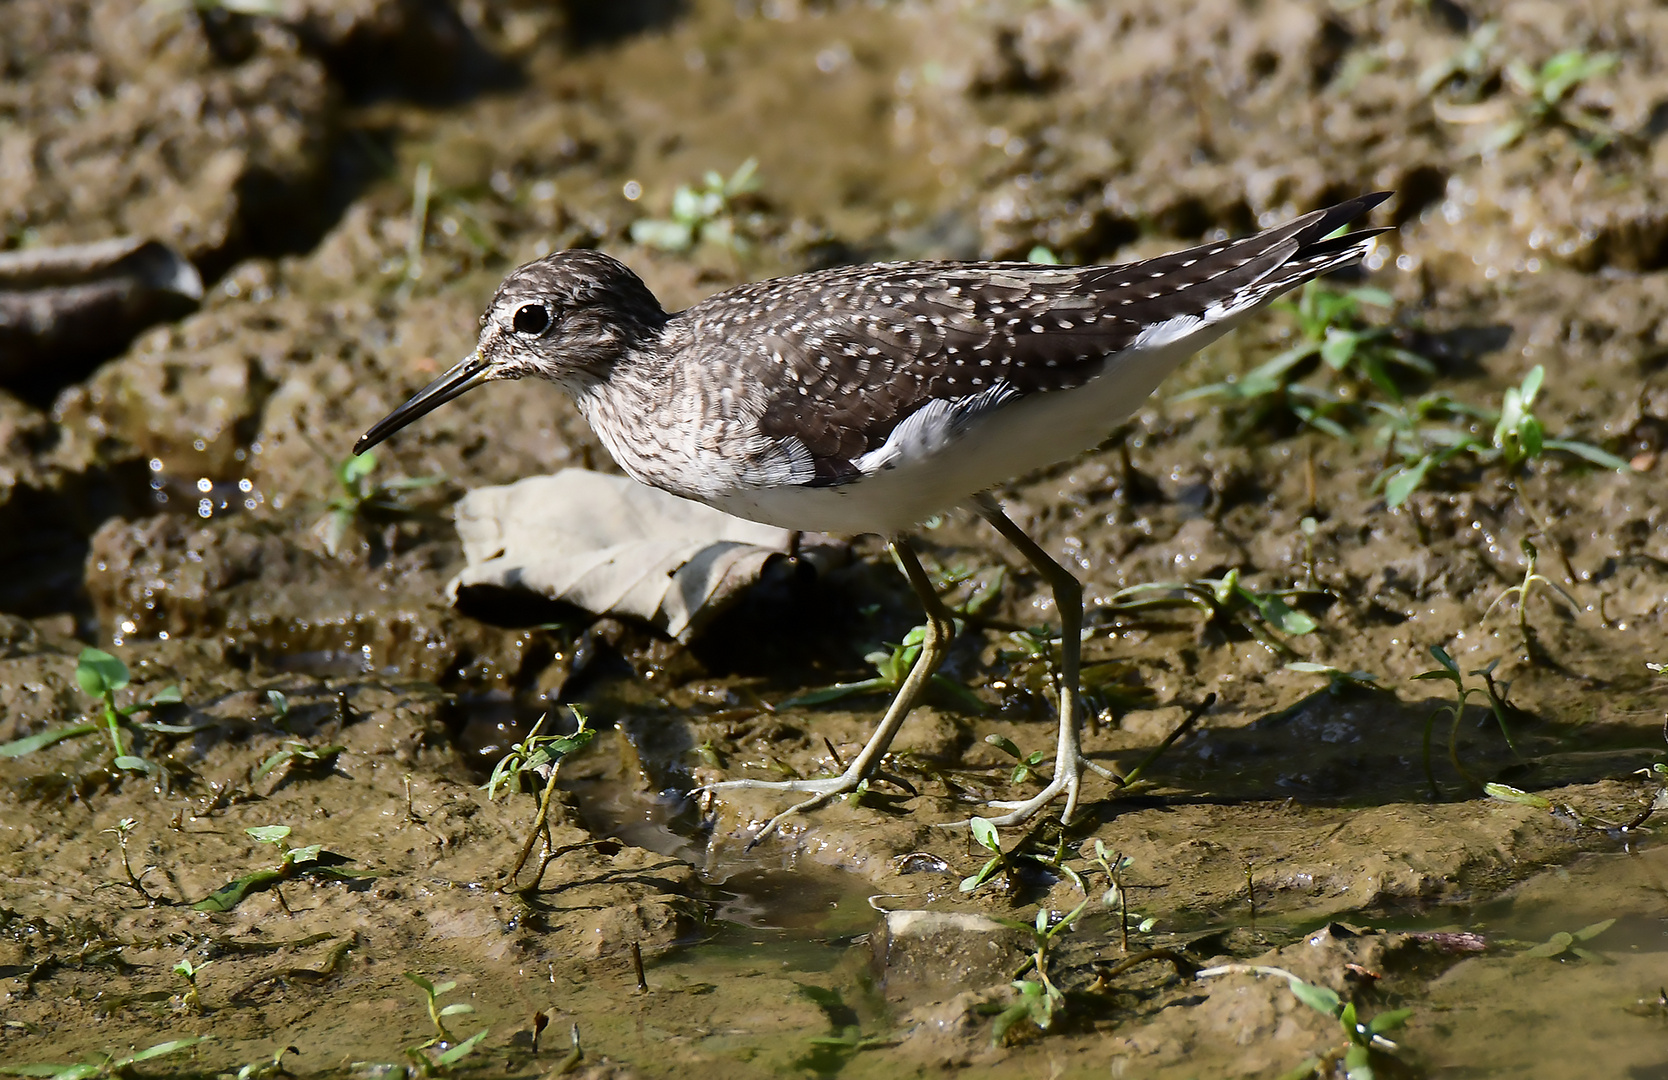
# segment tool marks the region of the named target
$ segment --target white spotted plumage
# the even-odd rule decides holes
[[[1282,292],[1361,257],[1369,233],[1329,236],[1385,197],[1375,194],[1327,208],[1248,237],[1120,266],[1063,267],[1015,263],[895,263],[840,267],[740,286],[669,316],[629,269],[596,251],[561,251],[510,274],[483,320],[477,380],[540,375],[566,387],[621,468],[645,483],[772,525],[818,531],[897,533],[983,490],[1091,447],[1136,409],[1176,365]]]
[[[1293,232],[1300,221],[1255,237],[1118,268],[906,263],[842,268],[739,287],[670,318],[657,345],[577,390],[579,404],[619,464],[637,479],[747,518],[790,528],[847,533],[901,531],[979,491],[1092,447],[1137,407],[1176,366],[1281,292],[1361,256],[1366,240],[1304,240]],[[1331,221],[1312,214],[1311,231]]]

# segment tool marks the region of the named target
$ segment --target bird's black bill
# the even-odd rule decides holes
[[[355,444],[354,454],[362,454],[396,432],[442,405],[486,381],[488,377],[489,364],[476,353],[471,354],[371,427]]]

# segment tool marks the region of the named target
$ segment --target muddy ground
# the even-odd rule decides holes
[[[1380,1076],[1662,1076],[1665,868],[1648,819],[1668,711],[1668,583],[1668,200],[1668,10],[1627,2],[1133,0],[1130,4],[641,0],[616,5],[277,0],[274,6],[13,0],[0,13],[0,205],[8,250],[140,235],[175,246],[208,282],[201,308],[109,352],[39,357],[0,394],[0,742],[82,721],[98,707],[74,678],[85,645],[111,650],[133,671],[120,706],[177,684],[181,700],[138,715],[185,731],[140,733],[153,776],[118,769],[100,732],[0,761],[0,1064],[64,1063],[207,1035],[209,1040],[134,1066],[142,1074],[268,1076],[276,1051],[293,1074],[728,1075],[1272,1076],[1340,1068],[1346,1033],[1274,977],[1196,972],[1231,963],[1274,966],[1352,999],[1363,1018],[1409,1008]],[[1036,788],[986,736],[1051,746],[1047,669],[1011,633],[1053,619],[1047,591],[985,527],[952,513],[922,532],[933,568],[1001,587],[961,636],[947,668],[982,704],[940,696],[905,727],[882,783],[744,850],[780,798],[683,799],[689,787],[723,777],[825,774],[861,744],[885,698],[775,708],[805,690],[870,674],[865,652],[900,639],[919,616],[873,538],[838,572],[778,577],[687,647],[628,623],[527,604],[450,608],[443,590],[463,561],[447,508],[465,490],[571,466],[614,468],[574,409],[549,385],[497,385],[452,403],[381,448],[374,481],[439,477],[329,534],[334,467],[368,425],[472,347],[478,314],[505,271],[559,246],[599,246],[632,264],[672,309],[739,281],[841,262],[894,257],[1129,259],[1263,225],[1368,189],[1394,189],[1384,239],[1360,277],[1394,298],[1360,318],[1429,364],[1399,388],[1493,407],[1538,364],[1545,430],[1633,462],[1626,474],[1554,451],[1515,467],[1487,454],[1455,457],[1393,507],[1374,389],[1308,360],[1299,377],[1342,395],[1342,434],[1301,421],[1285,398],[1177,397],[1246,372],[1302,338],[1296,315],[1277,311],[1196,358],[1102,449],[1000,491],[1017,520],[1083,576],[1091,603],[1089,756],[1127,773],[1214,694],[1214,704],[1125,791],[1092,779],[1080,820],[1002,836],[1010,871],[963,892],[989,854],[944,825]],[[479,785],[541,713],[570,728],[577,704],[603,732],[561,770],[543,874],[509,872],[535,820],[532,794],[492,798]],[[760,187],[732,202],[740,244],[665,251],[631,241],[633,222],[667,217],[675,187],[756,158]],[[1312,633],[1122,603],[1131,584],[1219,579],[1236,569],[1255,590],[1298,587]],[[1045,962],[1064,996],[1047,1029],[1023,1019],[992,1037],[1031,946],[1010,926],[1087,901]],[[282,856],[243,831],[273,824],[335,856],[219,912],[192,906]],[[407,972],[457,984],[441,1042]],[[1432,715],[1454,698],[1431,647],[1446,648],[1474,692],[1462,714]],[[1591,72],[1556,91],[1532,76],[1566,49]],[[1095,844],[1126,857],[1114,905]],[[1527,539],[1546,582],[1517,594]],[[1484,797],[1482,782],[1512,784],[1540,802]],[[435,1058],[482,1028],[489,1033],[454,1065]],[[1490,418],[1448,421],[1489,441]]]

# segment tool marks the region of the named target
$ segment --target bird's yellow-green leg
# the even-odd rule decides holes
[[[1117,779],[1114,773],[1089,761],[1082,755],[1077,717],[1077,700],[1079,691],[1083,589],[1076,576],[1046,554],[1038,544],[1008,518],[995,498],[985,492],[975,498],[976,511],[1016,548],[1050,586],[1062,624],[1062,657],[1059,687],[1059,727],[1055,767],[1049,784],[1038,795],[1024,801],[994,802],[989,805],[1011,812],[991,821],[1000,827],[1022,824],[1063,793],[1066,799],[1061,822],[1069,823],[1078,803],[1083,772],[1086,768],[1110,779]]]
[[[945,658],[955,634],[954,618],[937,594],[929,578],[906,539],[900,536],[888,541],[891,550],[925,609],[927,624],[919,656],[894,697],[882,721],[863,748],[841,774],[833,777],[785,781],[742,779],[717,782],[695,789],[692,793],[731,790],[754,790],[807,793],[812,796],[771,819],[749,842],[749,848],[766,838],[788,817],[817,808],[836,797],[857,790],[862,782],[875,774],[881,760],[929,680]]]

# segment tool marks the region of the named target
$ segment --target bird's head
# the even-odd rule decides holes
[[[476,350],[370,428],[354,447],[360,454],[444,403],[487,381],[537,376],[552,380],[576,395],[608,376],[611,365],[665,324],[667,316],[651,292],[631,270],[613,258],[595,251],[577,249],[558,252],[514,270],[501,284],[483,316]]]

